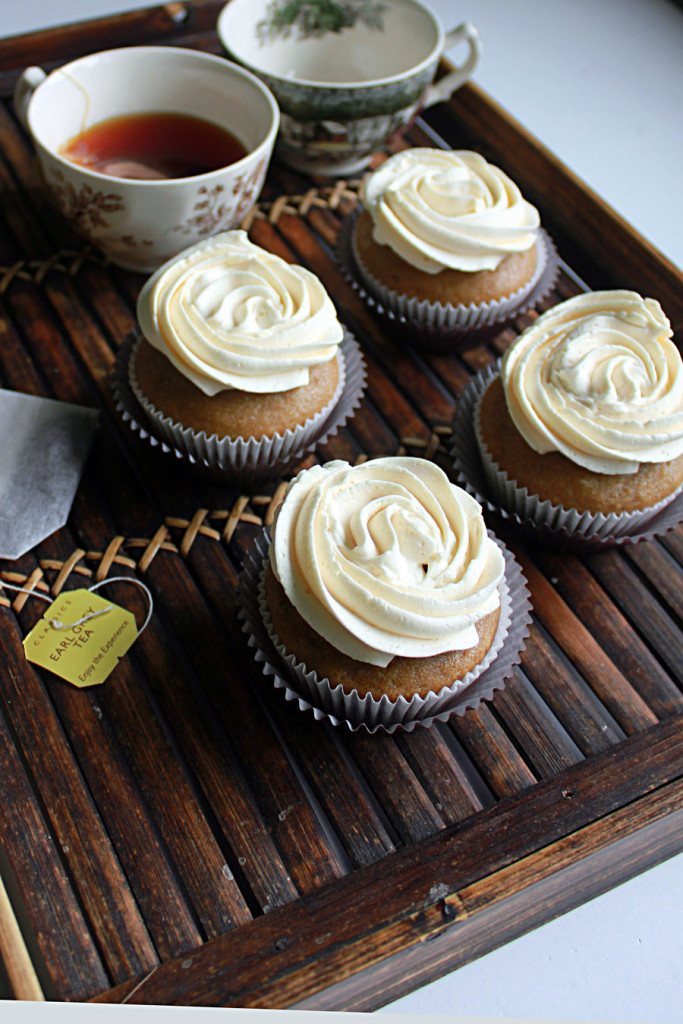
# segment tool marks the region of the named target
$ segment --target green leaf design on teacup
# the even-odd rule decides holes
[[[288,38],[296,28],[300,39],[319,37],[331,32],[338,33],[359,23],[363,23],[372,29],[383,31],[383,13],[387,4],[374,0],[272,0],[267,9],[266,17],[256,24],[256,35],[262,43],[278,38]]]

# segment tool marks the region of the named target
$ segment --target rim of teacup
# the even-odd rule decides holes
[[[435,12],[420,0],[401,0],[406,4],[420,10],[435,28],[437,37],[434,45],[425,58],[403,71],[387,76],[369,79],[336,82],[298,77],[290,77],[274,73],[265,66],[259,66],[246,57],[238,55],[234,47],[229,44],[230,34],[227,28],[228,19],[242,6],[252,0],[230,0],[220,12],[217,20],[216,31],[223,47],[239,65],[249,69],[255,74],[290,87],[314,88],[320,90],[337,91],[359,89],[365,90],[390,85],[423,73],[441,56],[445,45],[446,33],[440,20]]]
[[[238,172],[251,163],[263,151],[272,151],[279,128],[280,111],[276,100],[269,88],[255,73],[224,57],[184,47],[160,46],[130,46],[97,51],[77,58],[51,70],[44,80],[36,86],[26,109],[26,120],[33,142],[65,169],[73,170],[75,166],[78,171],[98,181],[146,187],[167,188],[186,182],[207,182],[229,170]],[[60,154],[56,148],[44,141],[36,131],[31,120],[32,109],[43,86],[60,74],[68,74],[73,69],[103,57],[135,56],[161,54],[173,57],[180,54],[185,58],[195,59],[200,63],[224,70],[248,82],[263,97],[270,111],[270,120],[268,129],[261,141],[249,148],[246,155],[228,164],[200,174],[164,179],[133,179],[103,173],[95,169],[76,164]]]

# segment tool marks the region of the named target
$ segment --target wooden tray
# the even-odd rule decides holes
[[[47,207],[28,140],[14,118],[9,97],[18,72],[30,62],[48,66],[106,46],[147,42],[178,43],[220,52],[214,28],[220,2],[197,2],[187,11],[179,4],[0,42],[2,229],[0,233],[0,381],[5,387],[101,408],[102,426],[67,525],[18,562],[1,564],[1,578],[53,593],[121,573],[144,579],[155,599],[153,621],[104,686],[80,691],[27,664],[20,643],[44,605],[9,592],[0,613],[3,666],[0,672],[0,867],[9,902],[0,900],[2,950],[8,990],[15,998],[292,1008],[374,1009],[608,889],[683,848],[682,530],[653,541],[581,556],[543,550],[495,524],[525,568],[536,612],[520,668],[493,701],[428,730],[371,736],[334,728],[287,704],[256,668],[236,620],[235,586],[243,556],[272,514],[276,485],[248,497],[182,473],[177,464],[142,446],[115,414],[108,381],[115,354],[134,324],[134,302],[142,279],[85,254]],[[310,266],[322,278],[367,354],[368,395],[352,424],[317,453],[320,460],[409,451],[448,464],[447,436],[457,398],[473,372],[491,363],[515,335],[512,330],[460,356],[422,356],[400,347],[347,284],[333,257],[340,220],[357,200],[354,184],[313,182],[274,164],[250,232],[256,242]],[[476,148],[508,170],[540,211],[564,262],[552,303],[588,286],[627,286],[658,298],[676,327],[683,325],[683,276],[472,84],[412,129],[412,144],[432,144],[434,131],[451,146]],[[127,587],[117,599],[140,613],[135,588]]]

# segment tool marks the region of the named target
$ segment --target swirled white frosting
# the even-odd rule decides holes
[[[301,472],[291,484],[276,517],[270,555],[273,571],[300,615],[331,645],[357,660],[386,667],[394,656],[425,657],[452,650],[466,650],[478,644],[476,623],[499,606],[498,585],[504,573],[504,559],[496,543],[488,536],[479,504],[462,489],[450,483],[443,471],[427,460],[405,457],[380,458],[354,467],[339,460]]]
[[[666,462],[683,454],[683,362],[672,338],[671,327],[658,302],[629,291],[617,290],[583,294],[552,307],[519,337],[503,358],[501,373],[509,412],[518,430],[535,452],[558,452],[591,471],[607,474],[634,473],[642,462]]]
[[[169,358],[174,367],[209,396],[230,388],[251,392],[265,393],[285,391],[308,383],[310,367],[332,360],[344,335],[333,304],[319,279],[307,269],[293,265],[252,243],[242,229],[220,233],[185,250],[158,269],[143,286],[137,304],[138,324],[147,341]]]
[[[507,255],[531,249],[541,220],[537,210],[523,198],[518,188],[506,174],[477,154],[469,151],[445,151],[417,147],[392,156],[369,177],[365,185],[364,204],[373,219],[373,239],[380,244],[386,244],[404,260],[421,271],[435,274],[446,268],[470,272],[495,269]]]

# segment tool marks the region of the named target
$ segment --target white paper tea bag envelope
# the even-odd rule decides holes
[[[73,501],[99,420],[99,414],[96,410],[57,401],[0,389],[0,558],[16,559],[65,524]]]

